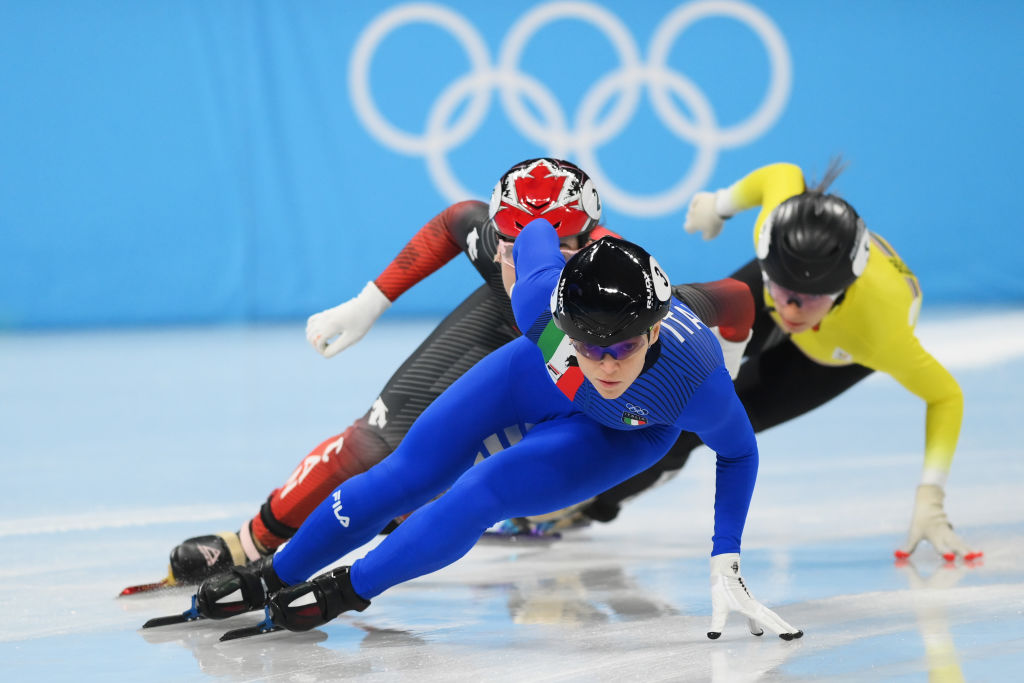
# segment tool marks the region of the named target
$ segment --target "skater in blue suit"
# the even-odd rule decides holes
[[[755,436],[723,363],[721,348],[714,334],[672,294],[669,279],[652,256],[635,244],[608,236],[589,245],[565,262],[553,225],[539,218],[525,227],[513,244],[516,276],[511,298],[517,325],[527,333],[487,356],[450,387],[421,414],[396,451],[373,468],[344,482],[311,514],[290,542],[274,555],[207,580],[197,591],[198,610],[205,617],[220,618],[265,606],[272,625],[302,631],[321,625],[348,610],[363,611],[378,594],[394,585],[443,568],[465,555],[488,527],[501,520],[548,513],[585,500],[646,469],[661,458],[683,430],[693,431],[717,453],[715,520],[711,564],[713,614],[709,637],[718,638],[730,610],[744,613],[755,636],[767,628],[788,640],[803,634],[751,597],[739,574],[740,541],[756,476],[758,457]],[[308,577],[374,537],[392,519],[411,510],[417,511],[362,559],[306,581]],[[518,442],[474,466],[482,439],[502,431]]]

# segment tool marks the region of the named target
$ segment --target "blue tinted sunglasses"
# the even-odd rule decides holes
[[[619,361],[627,359],[646,347],[649,332],[644,334],[624,340],[608,346],[602,346],[594,344],[588,344],[574,339],[570,339],[571,344],[578,354],[592,361],[601,361],[606,354]]]

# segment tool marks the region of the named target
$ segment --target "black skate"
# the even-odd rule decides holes
[[[222,532],[217,534],[200,536],[187,539],[172,550],[170,556],[170,573],[176,584],[199,584],[204,580],[226,571],[235,566],[242,566],[250,562],[242,548],[238,532]]]
[[[143,624],[143,628],[149,628],[187,622],[205,618],[212,619],[224,619],[246,612],[261,609],[266,605],[268,595],[284,587],[272,566],[272,557],[267,557],[249,565],[240,567],[231,567],[228,571],[208,579],[201,584],[192,599],[192,606],[182,614],[152,619]]]
[[[273,568],[271,555],[247,566],[233,567],[228,571],[206,580],[200,586],[196,594],[196,606],[201,616],[212,619],[222,619],[246,612],[261,609],[266,605],[268,596],[284,587]]]
[[[364,599],[355,592],[352,586],[350,576],[350,567],[346,566],[315,577],[311,581],[283,588],[270,597],[269,606],[274,624],[292,631],[305,631],[324,624],[348,610],[363,611],[370,605],[370,601]]]
[[[128,596],[176,587],[194,585],[228,570],[234,566],[243,566],[273,553],[251,537],[251,522],[238,532],[222,532],[187,539],[171,551],[168,575],[158,582],[129,586],[121,591],[120,596]],[[245,551],[241,538],[244,533],[249,536],[254,556],[249,556]]]
[[[348,610],[364,611],[371,602],[364,599],[355,592],[351,584],[349,567],[345,566],[315,577],[310,581],[283,588],[270,596],[266,609],[266,619],[259,625],[227,632],[221,637],[222,641],[231,640],[286,629],[292,631],[306,631],[327,623]]]

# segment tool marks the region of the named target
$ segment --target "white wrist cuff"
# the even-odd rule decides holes
[[[372,313],[375,318],[378,317],[389,308],[392,303],[373,281],[369,281],[357,297],[361,304],[366,306],[367,311]]]
[[[723,553],[710,557],[710,568],[712,574],[722,574],[740,576],[740,571],[739,564],[741,556],[737,553]]]
[[[748,334],[746,339],[742,341],[736,342],[724,339],[718,326],[710,328],[718,340],[722,349],[724,362],[726,368],[729,373],[731,378],[735,380],[739,373],[742,364],[744,352],[747,345],[752,337],[752,329]]]
[[[732,200],[732,187],[717,190],[715,193],[715,211],[720,218],[727,219],[740,212],[743,209]]]
[[[936,468],[930,468],[926,467],[923,471],[920,483],[922,485],[933,485],[937,486],[941,489],[944,489],[948,476],[948,471]]]

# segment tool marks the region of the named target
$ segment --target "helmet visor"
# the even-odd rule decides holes
[[[499,239],[497,245],[496,260],[506,265],[514,267],[513,251],[514,245],[513,241],[503,239]],[[579,251],[578,247],[575,249],[562,245],[560,251],[566,261]]]
[[[594,344],[590,344],[576,340],[570,339],[571,344],[578,354],[592,361],[601,361],[606,353],[616,360],[624,360],[636,354],[647,347],[648,334],[646,333],[606,346],[602,346]]]
[[[810,294],[798,292],[784,287],[769,279],[767,274],[763,274],[765,284],[776,305],[784,305],[791,302],[804,309],[809,309],[823,307],[830,307],[838,299],[842,292],[822,294]]]

